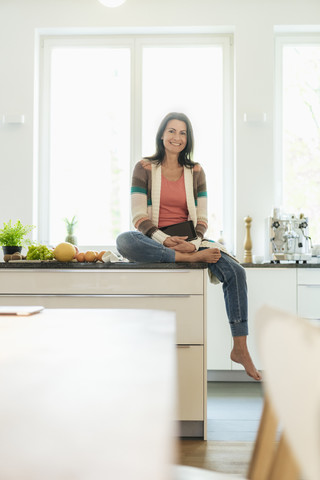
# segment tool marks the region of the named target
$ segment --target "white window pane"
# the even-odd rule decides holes
[[[130,52],[128,48],[92,47],[68,47],[66,48],[54,48],[52,54],[50,88],[50,190],[49,199],[50,243],[54,244],[62,240],[66,234],[64,218],[78,217],[76,233],[79,245],[114,245],[117,234],[129,228],[129,192],[130,136]]]
[[[309,219],[309,230],[313,243],[320,243],[320,226],[319,222],[320,200],[320,191],[319,187],[320,181],[320,45],[286,45],[283,49],[283,208],[290,213],[304,213]]]
[[[214,46],[198,45],[200,46],[162,47],[144,47],[143,52],[143,101],[142,110],[143,128],[142,151],[143,155],[150,155],[154,153],[156,131],[163,117],[171,111],[183,112],[189,117],[193,126],[195,139],[194,160],[202,165],[205,170],[207,178],[209,229],[206,236],[213,239],[217,239],[223,227],[222,167],[223,145],[223,51],[221,46]]]

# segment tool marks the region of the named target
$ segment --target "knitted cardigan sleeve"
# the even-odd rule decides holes
[[[165,233],[159,230],[155,224],[151,222],[152,212],[152,202],[151,198],[152,182],[152,164],[148,161],[143,159],[137,163],[134,169],[132,177],[131,196],[131,205],[132,221],[135,228],[145,235],[151,237],[159,243],[163,243],[168,237]]]
[[[196,207],[197,217],[197,223],[195,227],[197,235],[199,238],[203,239],[204,235],[207,230],[208,226],[207,203],[207,193],[206,178],[205,173],[202,167],[198,163],[194,168],[194,179],[193,183],[194,191],[194,195]]]
[[[156,227],[152,223],[148,214],[148,205],[151,201],[151,169],[141,161],[135,165],[132,176],[131,195],[131,206],[132,220],[134,227],[146,235],[150,236]]]

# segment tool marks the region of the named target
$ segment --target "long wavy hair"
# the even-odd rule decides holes
[[[172,112],[166,115],[161,122],[158,129],[156,136],[156,149],[155,153],[151,156],[145,158],[149,160],[154,162],[159,165],[163,162],[165,155],[165,150],[162,139],[164,132],[169,121],[173,120],[177,120],[185,122],[187,129],[187,142],[185,148],[179,153],[178,162],[181,166],[185,166],[189,168],[193,168],[195,164],[192,159],[194,142],[193,130],[192,125],[188,117],[184,113]]]

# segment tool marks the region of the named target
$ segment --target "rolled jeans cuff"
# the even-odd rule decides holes
[[[233,337],[238,336],[247,336],[248,334],[248,322],[246,321],[239,321],[241,322],[230,323],[231,332]]]

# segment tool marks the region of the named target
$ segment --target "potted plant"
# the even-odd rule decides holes
[[[77,244],[77,239],[74,233],[74,231],[75,227],[78,222],[78,221],[75,214],[71,220],[69,220],[66,218],[64,218],[65,224],[66,224],[67,234],[65,241],[75,245]]]
[[[31,225],[27,225],[23,226],[19,219],[14,225],[13,225],[10,219],[8,223],[4,222],[3,227],[0,231],[0,244],[2,247],[4,254],[11,254],[17,252],[21,252],[23,246],[31,244],[30,240],[25,238],[27,234],[29,234],[35,226]]]

